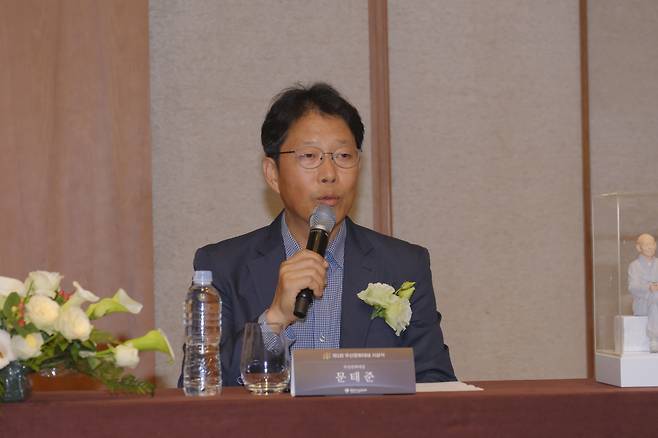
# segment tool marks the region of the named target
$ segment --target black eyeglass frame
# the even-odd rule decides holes
[[[324,161],[324,155],[331,155],[331,159],[339,168],[344,169],[351,169],[355,167],[359,164],[360,160],[360,149],[356,148],[356,160],[354,164],[348,167],[341,165],[336,161],[335,154],[336,154],[342,151],[329,152],[325,152],[318,148],[313,148],[320,151],[320,161],[316,166],[312,167],[306,167],[302,165],[299,159],[296,160],[300,165],[303,168],[311,170],[320,167]],[[302,151],[292,150],[287,151],[281,151],[276,153],[275,155],[292,154]]]

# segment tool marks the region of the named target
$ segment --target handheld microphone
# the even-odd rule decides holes
[[[335,213],[331,207],[320,203],[314,210],[310,218],[310,230],[306,249],[313,251],[324,257],[325,252],[328,244],[330,234],[336,222]],[[308,309],[313,299],[313,293],[308,287],[299,292],[296,298],[293,312],[295,316],[302,319],[306,317]]]

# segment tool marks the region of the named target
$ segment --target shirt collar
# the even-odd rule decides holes
[[[330,264],[336,263],[342,270],[344,262],[344,252],[346,236],[346,227],[344,226],[345,220],[339,226],[340,228],[334,239],[329,244],[326,251],[325,257]],[[292,235],[287,225],[285,218],[285,214],[281,214],[281,232],[284,244],[286,254],[286,258],[289,258],[302,249]]]
[[[639,259],[641,264],[647,267],[649,267],[653,266],[654,263],[656,259],[654,256],[650,261],[648,259],[642,255],[639,255],[638,258]]]

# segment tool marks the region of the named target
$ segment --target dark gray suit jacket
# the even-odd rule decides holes
[[[444,343],[433,290],[428,251],[422,247],[383,235],[355,224],[346,217],[346,232],[340,343],[340,348],[413,347],[417,382],[456,380],[447,349]],[[271,304],[277,284],[279,266],[285,259],[285,252],[281,231],[281,214],[270,225],[241,236],[205,246],[197,250],[194,260],[194,270],[212,270],[213,283],[222,296],[222,336],[220,352],[224,385],[237,385],[238,381],[243,328],[246,322],[255,321]],[[411,299],[412,317],[408,328],[398,337],[382,318],[370,319],[372,307],[360,300],[356,294],[367,287],[368,283],[383,282],[397,288],[405,281],[416,281],[416,289]]]

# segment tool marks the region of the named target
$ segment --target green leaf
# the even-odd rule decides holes
[[[90,357],[76,362],[75,367],[81,372],[88,375],[104,384],[110,391],[117,392],[125,392],[145,395],[146,394],[153,395],[155,387],[152,383],[139,379],[132,375],[128,374],[124,374],[124,370],[116,365],[113,358],[109,357],[102,358]]]
[[[80,344],[76,343],[75,343],[73,344],[72,344],[69,350],[70,350],[71,357],[75,360],[79,358],[80,356],[81,347]]]
[[[411,297],[415,290],[415,282],[405,281],[401,286],[395,293],[397,295],[401,298],[404,299],[410,300]]]
[[[118,344],[119,342],[111,333],[93,328],[89,340],[90,341],[96,344]]]
[[[87,358],[86,359],[90,369],[93,370],[97,368],[101,365],[101,360],[95,357],[91,356]]]
[[[29,360],[23,362],[25,366],[26,366],[31,369],[33,370],[31,371],[37,372],[40,370],[40,366],[36,364],[31,360]]]
[[[3,313],[5,317],[8,321],[16,322],[16,315],[14,311],[13,312],[13,307],[17,307],[20,302],[20,296],[15,292],[11,292],[7,297],[4,304],[3,309]]]
[[[89,339],[90,340],[83,341],[81,342],[81,346],[88,350],[96,351],[96,344],[92,341]]]
[[[57,304],[61,306],[66,303],[66,299],[61,295],[58,293],[57,293],[54,299],[54,300]]]
[[[153,396],[155,387],[152,383],[139,379],[132,375],[127,375],[117,379],[104,381],[104,383],[112,392],[126,392],[144,395],[149,395]]]
[[[374,306],[373,312],[371,314],[371,319],[375,319],[377,317],[383,317],[385,313],[385,309],[383,307],[379,306]]]
[[[29,323],[22,327],[18,325],[15,326],[15,330],[18,335],[25,337],[30,334],[39,332],[39,330],[33,323]]]
[[[59,333],[55,339],[55,344],[57,348],[59,348],[60,351],[64,351],[69,345],[70,341],[69,341],[61,335]]]

